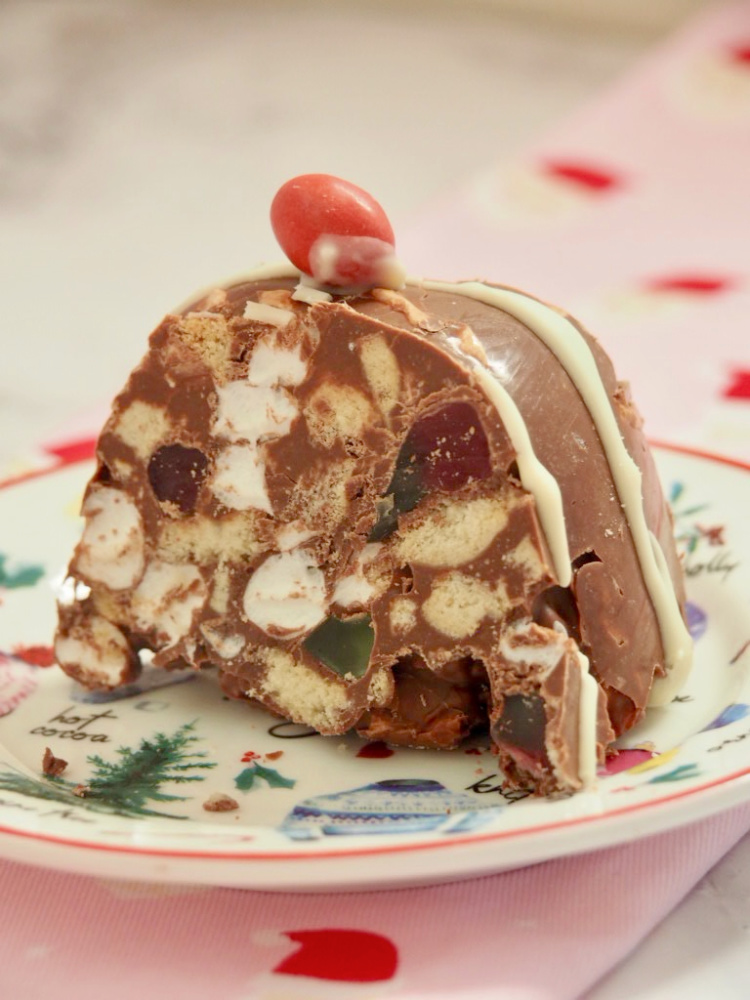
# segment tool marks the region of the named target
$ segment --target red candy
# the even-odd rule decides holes
[[[293,178],[280,188],[271,204],[271,221],[274,233],[283,250],[293,264],[320,284],[336,287],[369,287],[378,284],[400,287],[404,280],[394,255],[395,238],[386,214],[377,201],[365,191],[348,181],[326,174],[307,174]]]

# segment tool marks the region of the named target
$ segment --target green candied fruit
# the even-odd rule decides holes
[[[414,509],[426,493],[424,486],[419,475],[419,469],[414,465],[403,465],[396,468],[385,498],[376,505],[378,518],[368,537],[368,542],[381,541],[392,534],[398,527],[398,516]]]
[[[332,616],[323,621],[303,642],[305,649],[327,666],[343,676],[349,674],[359,679],[366,673],[374,641],[370,615],[362,615],[355,618],[341,619]]]

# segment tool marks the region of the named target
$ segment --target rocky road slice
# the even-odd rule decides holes
[[[590,782],[610,740],[642,717],[655,679],[670,682],[679,672],[682,587],[667,511],[635,409],[597,342],[565,318],[573,361],[550,338],[560,313],[520,295],[518,310],[498,306],[491,287],[407,285],[403,292],[379,289],[354,295],[297,295],[295,279],[278,274],[222,287],[166,319],[152,335],[148,352],[117,399],[98,443],[97,466],[84,500],[85,529],[70,563],[71,597],[61,603],[56,649],[61,668],[90,688],[112,689],[136,677],[143,649],[163,668],[214,666],[226,692],[329,735],[355,728],[365,737],[408,746],[451,749],[478,727],[488,727],[509,783],[545,793],[572,791]],[[622,454],[640,492],[635,504],[624,485]],[[583,370],[595,389],[581,388]]]

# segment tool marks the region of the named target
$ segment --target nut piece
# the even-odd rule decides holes
[[[54,755],[49,747],[46,747],[44,753],[42,761],[42,771],[47,776],[56,777],[60,775],[64,772],[68,765],[67,761]]]
[[[225,812],[237,810],[239,808],[239,804],[235,799],[224,793],[215,793],[203,802],[203,809],[208,812]]]

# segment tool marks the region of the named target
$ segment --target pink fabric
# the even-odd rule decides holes
[[[595,330],[631,381],[650,433],[750,456],[750,357],[747,318],[750,313],[750,194],[750,4],[737,4],[704,15],[615,88],[511,164],[485,170],[420,214],[400,237],[400,253],[415,272],[447,277],[485,275],[564,304]],[[118,883],[1,863],[0,996],[22,1000],[47,1000],[51,996],[115,1000],[173,995],[183,1000],[394,997],[400,1000],[565,1000],[579,996],[624,958],[750,828],[750,805],[687,827],[621,847],[477,880],[437,887],[352,895],[279,895],[233,890]],[[47,451],[40,467],[60,457],[63,440]],[[93,427],[78,427],[76,441],[85,442]],[[346,965],[336,962],[340,947],[350,955]]]
[[[484,278],[524,289],[570,310],[600,338],[615,361],[619,376],[630,380],[650,435],[693,444],[703,443],[750,459],[749,411],[730,390],[745,385],[745,403],[750,392],[750,340],[746,318],[750,315],[750,196],[748,178],[750,154],[750,3],[739,3],[703,15],[616,86],[517,157],[515,162],[486,167],[436,203],[425,207],[399,235],[399,253],[413,271],[440,278]],[[491,105],[485,110],[491,127]]]
[[[562,1000],[579,996],[628,954],[750,826],[750,806],[744,806],[697,824],[628,845],[481,879],[428,888],[361,894],[300,895],[113,882],[63,874],[0,862],[3,891],[0,900],[0,994],[14,1000],[49,1000],[50,996],[88,1000],[115,1000],[175,996],[183,1000],[362,1000],[370,997],[418,1000]],[[337,946],[349,950],[343,980],[331,981]],[[328,934],[304,936],[324,928]],[[299,949],[295,963],[287,959]]]

